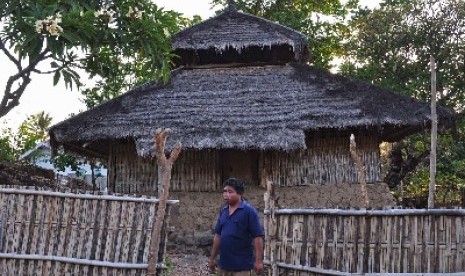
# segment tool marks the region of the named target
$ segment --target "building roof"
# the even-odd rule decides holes
[[[183,148],[201,149],[216,148],[226,149],[231,148],[242,149],[285,150],[306,149],[305,134],[313,131],[362,129],[378,131],[380,140],[395,141],[430,126],[430,104],[360,81],[353,80],[303,64],[290,64],[261,66],[235,65],[211,68],[178,69],[173,71],[168,84],[147,83],[103,104],[53,126],[50,131],[52,147],[62,144],[75,151],[82,153],[86,151],[106,155],[108,140],[125,139],[134,141],[139,155],[144,156],[153,154],[154,146],[153,139],[157,128],[171,128],[173,132],[166,143],[169,150],[176,141],[182,142]],[[453,112],[438,106],[439,125],[446,127],[454,123]]]
[[[19,156],[18,160],[25,160],[31,156],[39,151],[51,151],[51,147],[49,141],[42,141],[38,143],[34,146],[34,147],[28,150]]]
[[[230,5],[225,11],[218,15],[177,33],[172,37],[172,50],[204,50],[213,49],[217,52],[223,52],[228,50],[228,48],[232,48],[239,52],[249,47],[257,46],[262,48],[276,46],[285,45],[290,47],[294,54],[294,60],[297,61],[306,59],[308,54],[307,45],[307,37],[303,34],[287,27],[256,16],[238,11],[234,7],[230,2]]]

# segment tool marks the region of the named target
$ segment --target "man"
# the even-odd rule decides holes
[[[223,198],[227,203],[221,210],[215,227],[215,231],[209,264],[208,265],[211,273],[215,273],[217,268],[216,257],[220,252],[219,268],[218,275],[227,276],[240,276],[251,275],[252,268],[258,276],[263,272],[263,231],[260,224],[258,214],[255,208],[243,199],[244,188],[244,184],[241,180],[234,178],[229,178],[223,184]]]

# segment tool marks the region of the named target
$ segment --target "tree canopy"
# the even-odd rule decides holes
[[[22,154],[28,150],[33,149],[38,142],[42,142],[48,140],[48,130],[51,125],[52,119],[48,113],[40,112],[39,113],[30,115],[22,122],[16,132],[9,128],[2,128],[0,135],[0,160],[15,161]]]
[[[331,63],[335,56],[342,54],[342,42],[347,34],[348,29],[345,21],[350,15],[351,10],[357,7],[358,0],[340,1],[342,0],[274,0],[270,1],[258,0],[236,0],[235,3],[236,8],[281,24],[287,26],[303,33],[308,36],[309,46],[311,57],[310,63],[321,68],[328,68],[333,67]],[[212,3],[227,6],[229,0],[213,0]]]
[[[170,69],[172,55],[170,49],[170,35],[178,30],[186,22],[178,13],[165,11],[148,0],[85,0],[81,1],[67,0],[40,0],[32,1],[13,0],[0,2],[0,50],[14,66],[15,70],[7,80],[0,104],[0,117],[4,116],[20,103],[20,99],[34,75],[53,74],[54,85],[62,80],[68,88],[82,87],[81,76],[97,77],[97,86],[84,90],[91,100],[87,104],[91,106],[97,101],[104,101],[132,86],[145,81],[163,78],[167,80]]]
[[[465,71],[465,2],[457,0],[386,0],[375,10],[359,9],[350,23],[351,32],[345,47],[344,61],[340,69],[342,74],[361,79],[424,100],[431,100],[431,86],[429,62],[432,55],[436,61],[437,83],[437,99],[439,104],[455,110],[457,117],[457,127],[453,133],[444,133],[438,139],[437,191],[439,200],[457,202],[459,193],[462,193],[462,204],[465,204],[465,171],[463,165],[465,161],[464,129]],[[399,143],[395,144],[389,154],[389,164],[385,181],[393,188],[399,188],[402,182],[406,187],[410,196],[418,198],[420,193],[424,198],[427,193],[429,154],[429,132],[410,137]]]
[[[459,111],[463,110],[463,103],[465,99],[465,2],[457,0],[411,0],[407,1],[397,0],[387,0],[376,10],[360,9],[351,22],[351,36],[346,46],[345,63],[342,69],[343,73],[373,82],[386,87],[405,92],[417,98],[428,100],[430,96],[430,77],[429,62],[431,54],[437,61],[437,70],[438,74],[437,87],[439,103]]]

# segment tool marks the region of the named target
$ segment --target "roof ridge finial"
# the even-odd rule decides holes
[[[230,11],[234,11],[236,10],[235,1],[233,0],[228,0],[228,5],[227,10]]]

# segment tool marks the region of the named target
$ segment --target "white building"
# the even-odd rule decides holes
[[[38,167],[54,171],[58,181],[64,185],[66,185],[70,178],[80,179],[86,182],[87,184],[92,185],[92,170],[90,164],[86,163],[85,160],[81,160],[83,164],[78,166],[78,170],[74,170],[69,166],[65,167],[64,171],[60,170],[54,166],[51,160],[52,157],[50,144],[47,140],[43,142],[40,142],[33,148],[27,151],[20,156],[19,159],[35,165]],[[105,191],[107,187],[107,169],[103,166],[96,166],[94,169],[95,184],[100,191]]]

